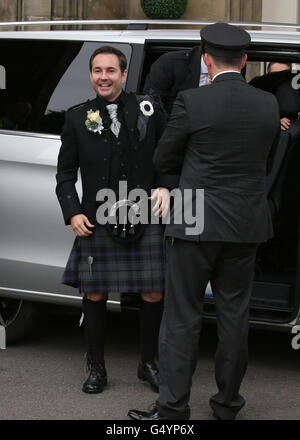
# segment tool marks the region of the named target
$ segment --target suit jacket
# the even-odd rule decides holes
[[[88,110],[97,111],[101,106],[101,98],[97,98],[72,108],[66,114],[65,123],[61,138],[62,142],[58,158],[57,173],[56,177],[57,181],[56,192],[63,214],[64,220],[66,225],[70,224],[70,220],[73,215],[84,213],[93,224],[96,220],[95,216],[97,207],[96,196],[99,189],[108,188],[112,149],[109,141],[111,134],[108,126],[100,134],[89,131],[85,125]],[[151,189],[159,186],[173,188],[173,182],[177,183],[173,176],[168,176],[155,172],[152,159],[155,148],[165,126],[166,115],[158,103],[149,96],[137,97],[133,94],[127,94],[123,92],[120,97],[123,105],[123,112],[130,142],[130,151],[133,182],[134,188],[143,188],[149,193]],[[155,112],[150,116],[144,116],[140,110],[139,101],[144,100],[151,100]],[[75,186],[79,167],[81,172],[83,194],[81,202]]]
[[[193,189],[192,206],[196,213],[195,189],[204,189],[204,231],[197,235],[186,235],[187,223],[166,225],[166,235],[193,241],[213,241],[245,243],[257,243],[265,241],[272,236],[272,224],[265,192],[266,170],[268,161],[277,143],[280,132],[279,112],[276,98],[271,94],[248,85],[240,74],[228,72],[217,76],[211,85],[179,93],[166,129],[158,145],[154,158],[154,164],[161,173],[181,173],[179,186],[181,190]]]
[[[196,46],[192,50],[168,52],[160,57],[152,64],[150,72],[146,79],[144,87],[144,91],[154,95],[159,95],[164,105],[167,112],[170,113],[172,108],[173,103],[179,91],[198,87],[200,78],[201,68],[201,55],[200,46]]]

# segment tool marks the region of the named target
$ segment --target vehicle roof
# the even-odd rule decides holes
[[[0,38],[19,39],[36,39],[59,40],[99,41],[104,41],[111,42],[117,40],[121,42],[132,44],[144,44],[146,40],[149,41],[153,40],[172,41],[172,40],[195,41],[200,40],[199,29],[164,29],[160,30],[154,29],[146,30],[91,30],[87,31],[83,30],[61,31],[42,31],[38,30],[32,31],[4,31],[0,32]],[[266,30],[250,30],[252,42],[281,43],[296,44],[300,46],[300,37],[298,32],[284,30],[280,31]]]

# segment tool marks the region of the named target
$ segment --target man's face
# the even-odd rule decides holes
[[[126,81],[127,75],[127,71],[121,72],[119,61],[118,57],[114,54],[97,54],[93,60],[92,66],[92,70],[90,74],[92,85],[97,94],[105,99],[110,102],[114,101],[122,92],[122,84]]]

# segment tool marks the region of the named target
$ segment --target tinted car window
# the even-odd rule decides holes
[[[0,40],[0,78],[1,83],[0,98],[0,125],[2,129],[45,133],[60,134],[63,126],[65,111],[72,106],[93,98],[95,94],[90,83],[89,72],[89,59],[94,50],[107,44],[96,42],[18,40]],[[112,44],[124,52],[129,63],[131,54],[131,46],[127,44]],[[4,74],[6,88],[2,87]]]
[[[0,65],[0,89],[5,89],[6,87],[6,74],[4,66]]]

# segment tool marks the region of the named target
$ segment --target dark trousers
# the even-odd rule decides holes
[[[196,367],[202,318],[203,299],[207,284],[210,280],[216,304],[218,343],[215,358],[215,374],[218,392],[209,402],[218,418],[233,418],[245,402],[238,392],[247,367],[248,349],[248,325],[249,303],[252,290],[255,259],[258,244],[250,244],[195,242],[175,239],[173,246],[168,238],[167,243],[167,257],[165,303],[160,333],[159,344],[160,374],[161,378],[159,398],[156,403],[160,413],[167,418],[189,419],[190,413],[189,402],[192,377]]]

